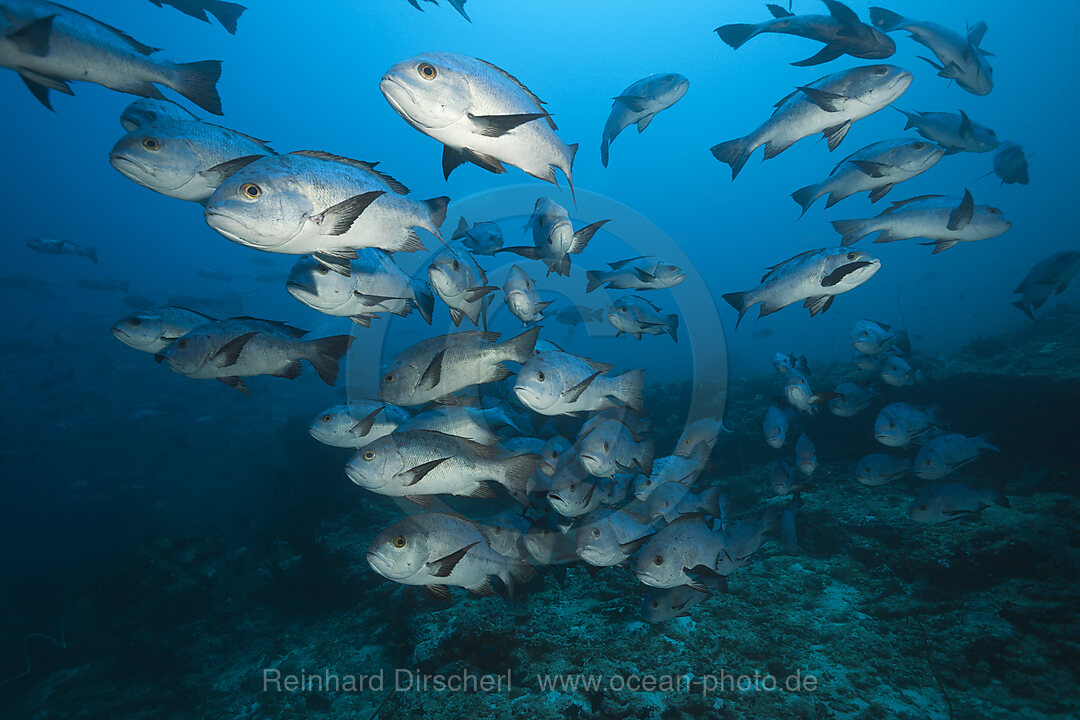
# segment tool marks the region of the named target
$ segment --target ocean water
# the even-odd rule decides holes
[[[175,61],[221,60],[221,117],[165,88],[163,94],[200,118],[267,141],[277,153],[314,149],[374,163],[410,188],[409,199],[449,198],[441,239],[449,242],[459,220],[498,223],[506,247],[532,245],[528,222],[539,197],[565,206],[574,230],[607,219],[562,277],[515,253],[475,256],[493,290],[483,326],[504,340],[538,327],[540,348],[604,363],[593,383],[643,370],[643,411],[619,414],[637,463],[622,458],[613,479],[598,479],[580,464],[594,405],[551,417],[534,411],[514,389],[521,363],[507,360],[508,380],[464,386],[471,400],[510,418],[489,424],[501,457],[531,453],[561,435],[574,456],[554,476],[611,498],[587,517],[561,515],[540,468],[515,495],[496,486],[489,498],[425,493],[423,504],[358,487],[342,470],[365,449],[322,445],[308,431],[333,405],[377,399],[394,360],[421,340],[479,328],[452,324],[445,300],[435,296],[433,320],[382,313],[366,327],[298,303],[285,287],[297,255],[246,248],[208,227],[201,205],[148,190],[109,166],[123,111],[140,97],[69,77],[74,96],[53,91],[50,113],[6,64],[0,76],[6,251],[0,278],[3,497],[0,536],[7,551],[0,584],[0,718],[192,717],[675,718],[1068,718],[1080,715],[1078,446],[1074,428],[1080,404],[1078,286],[1064,277],[1032,319],[1014,307],[1014,290],[1042,258],[1079,248],[1072,225],[1072,168],[1080,164],[1068,53],[1080,34],[1080,9],[1070,4],[906,0],[886,8],[960,33],[984,20],[994,89],[984,96],[967,92],[919,58],[935,56],[898,29],[892,56],[792,66],[822,48],[815,40],[766,32],[733,50],[713,28],[770,19],[763,2],[467,2],[463,16],[446,0],[317,3],[251,2],[234,33],[147,1],[71,0],[75,10],[121,29]],[[380,80],[394,64],[427,52],[456,53],[494,63],[544,101],[562,143],[579,143],[569,183],[547,184],[506,162],[504,175],[466,163],[444,178],[440,142],[408,124],[380,92]],[[812,318],[799,298],[776,314],[739,316],[723,296],[755,288],[766,269],[810,249],[840,247],[831,221],[874,217],[900,199],[966,193],[1012,223],[1005,233],[935,253],[915,239],[850,246],[881,261],[879,271]],[[186,377],[112,336],[122,317],[177,305],[217,318],[251,317],[288,323],[313,337],[352,336],[333,386],[304,362],[299,378],[245,377],[246,394],[215,380]],[[996,151],[951,153],[872,204],[864,191],[826,209],[820,199],[802,216],[790,193],[823,180],[848,155],[879,140],[917,137],[897,110],[965,114],[1024,150],[1031,184],[1003,184],[992,172]],[[708,150],[764,124],[779,99],[826,76],[881,62],[910,71],[911,86],[889,106],[857,121],[832,153],[818,131],[763,164],[759,148],[737,177]],[[678,285],[638,293],[677,322],[619,335],[605,313],[633,290],[587,290],[586,272],[637,256],[657,256],[685,273]],[[386,577],[368,553],[388,527],[436,512],[460,515],[459,534],[432,532],[442,549],[406,584]],[[614,98],[636,81],[659,72],[685,75],[689,90],[642,130],[624,128],[601,165],[599,144]],[[710,419],[718,432],[676,493],[677,506],[662,513],[631,491],[675,452],[686,427]],[[596,568],[575,555],[578,528],[612,510],[644,525],[618,565]],[[951,435],[982,439],[977,451],[954,438],[947,464],[872,486],[856,478],[867,455],[916,467]],[[503,285],[514,263],[527,272],[550,307],[541,322],[525,324],[506,308]],[[536,524],[525,535],[549,549],[553,533],[570,549],[494,556],[492,518],[516,515]],[[930,414],[930,429],[902,448],[876,439],[882,410],[899,402]],[[19,13],[49,17],[49,3],[0,1],[0,64],[33,39]],[[635,569],[684,550],[698,553],[671,587],[651,587]],[[392,261],[422,283],[442,240],[421,229],[426,251],[393,253]],[[402,469],[492,453],[461,441],[450,454],[405,457]],[[866,403],[850,418],[832,412],[844,381],[866,388]],[[852,335],[872,319],[882,347],[856,365]],[[98,256],[41,253],[29,245],[37,237],[63,239]],[[780,447],[765,442],[770,406],[789,418]],[[575,304],[598,312],[597,320],[568,326],[555,315]],[[795,468],[802,435],[817,453],[810,474]],[[792,0],[795,15],[826,13],[818,0]],[[466,461],[444,475],[462,483],[476,475]],[[676,517],[701,533],[670,541]],[[884,363],[901,363],[899,385],[881,377]],[[443,367],[448,383],[481,363]],[[49,48],[60,53],[64,27],[54,20]],[[483,535],[461,540],[471,520],[489,524]],[[870,3],[857,0],[850,8],[869,24]],[[421,586],[450,587],[450,601]]]

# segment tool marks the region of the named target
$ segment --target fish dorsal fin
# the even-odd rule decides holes
[[[811,255],[819,251],[815,249],[813,250],[808,250],[800,253],[790,258],[772,266],[767,267],[768,272],[762,277],[761,282],[764,282],[766,278],[778,269],[783,266],[798,259]]]
[[[828,8],[830,14],[836,21],[849,28],[857,28],[861,23],[856,13],[847,6],[837,0],[823,0]]]
[[[778,109],[785,103],[799,92],[801,90],[797,89],[782,98],[773,105],[773,108]]]
[[[462,216],[456,229],[451,237],[451,241],[457,240],[463,237],[467,234],[469,227],[468,223],[463,216]]]
[[[602,373],[605,374],[611,371],[614,367],[614,365],[582,358],[593,368],[593,369]]]
[[[409,188],[391,176],[375,169],[379,162],[370,162],[357,160],[323,151],[303,150],[290,152],[289,154],[313,158],[345,165],[358,169],[376,176],[380,179],[396,193],[404,195],[410,193]]]
[[[774,17],[775,18],[793,17],[795,14],[778,5],[769,3],[771,4],[767,4],[767,8]]]
[[[66,6],[55,3],[51,4],[86,19],[95,24],[106,29],[121,39],[133,49],[144,55],[150,55],[160,50],[160,48],[151,47],[140,42],[125,32],[113,26],[107,24],[91,16]]]
[[[960,136],[966,140],[971,140],[974,135],[974,129],[973,124],[968,115],[963,110],[959,110],[959,113],[961,120],[959,131]]]
[[[537,104],[538,109],[542,110],[542,106],[546,103],[540,99],[519,80],[508,72],[497,66],[487,61],[477,58],[478,61],[488,66],[499,73],[512,82],[528,96],[531,100]],[[552,129],[556,131],[557,127],[549,114],[545,112],[547,122]]]
[[[297,328],[290,325],[284,321],[267,320],[250,316],[236,316],[227,319],[234,320],[255,321],[270,324],[285,332],[291,337],[299,338],[309,333],[308,331]]]
[[[646,304],[650,307],[655,311],[659,313],[661,311],[659,307],[650,301],[639,295],[635,294],[630,296]]]
[[[980,45],[987,30],[987,25],[984,21],[980,21],[968,31],[968,44],[976,48]]]
[[[188,308],[181,306],[177,306],[167,306],[197,315],[201,316],[211,322],[216,322],[216,318],[210,316],[204,313]]]
[[[890,213],[900,209],[909,204],[915,202],[937,198],[945,197],[944,195],[938,194],[930,194],[913,197],[905,200],[893,201],[890,207],[881,213],[883,214]]]
[[[613,269],[618,269],[622,267],[631,262],[638,260],[644,259],[648,256],[639,256],[622,260],[610,263],[608,263],[608,266]]]

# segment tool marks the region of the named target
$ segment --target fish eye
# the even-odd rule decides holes
[[[875,70],[875,74],[879,76],[883,76],[888,73],[888,69],[884,66],[880,66]]]
[[[601,534],[601,532],[599,528],[594,528],[592,532],[593,536],[598,538]]]
[[[928,505],[922,505],[917,509],[920,511],[924,511],[928,510]]]
[[[129,320],[129,324],[132,326],[139,326],[141,323],[141,319],[136,317]]]
[[[436,68],[431,63],[424,62],[417,65],[417,70],[421,77],[429,81],[434,80],[437,76],[438,73]]]
[[[545,381],[546,377],[545,373],[542,371],[538,371],[536,375],[538,382],[542,382],[541,383]]]
[[[151,151],[155,151],[160,150],[162,146],[160,142],[156,139],[152,137],[146,137],[142,139],[141,143],[144,148]]]
[[[458,260],[454,259],[452,263],[452,267],[455,271],[460,269],[460,264]]]
[[[606,440],[603,444],[603,449],[607,452],[610,448],[610,443]]]
[[[496,526],[492,529],[493,534],[497,535],[501,534],[501,527],[497,526]]]
[[[407,543],[405,536],[400,535],[393,539],[393,545],[397,548],[404,548]]]
[[[321,276],[326,276],[329,271],[327,267],[323,266],[319,266],[316,270],[317,274]]]
[[[364,451],[362,455],[363,460],[370,462],[375,458],[376,454],[374,450],[369,449]]]
[[[553,459],[557,459],[559,457],[559,453],[556,449],[551,451],[552,457]]]
[[[655,609],[659,608],[660,604],[658,600],[654,600],[651,605],[651,607]]]
[[[1000,215],[1000,210],[996,208],[990,208],[987,210],[991,213],[989,214],[996,215],[994,216]]]
[[[322,416],[322,422],[327,423],[331,422],[333,416],[329,414],[325,414],[327,415]]]
[[[384,382],[389,383],[395,382],[394,381],[395,377],[393,373],[389,373],[384,376]]]
[[[176,347],[182,349],[186,347],[189,341],[185,338],[182,338],[176,341]]]
[[[240,186],[240,193],[246,198],[252,200],[258,199],[262,193],[262,189],[255,183],[248,182]]]
[[[846,257],[850,261],[852,261],[856,259],[856,254],[853,252],[849,252]]]
[[[660,566],[662,565],[664,561],[663,557],[664,556],[658,555],[654,557],[653,561],[656,566]]]
[[[918,142],[911,146],[917,150],[922,150],[925,146],[926,148],[926,143],[924,143]]]

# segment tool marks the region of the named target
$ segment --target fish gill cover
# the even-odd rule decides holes
[[[1077,705],[1077,443],[1080,252],[1069,219],[1077,110],[1062,72],[1080,11],[1068,4],[1027,9],[1008,3],[683,2],[503,3],[475,0],[296,3],[165,0],[142,2],[0,0],[0,67],[8,255],[3,274],[3,537],[8,551],[0,592],[0,716],[24,718],[96,717],[961,718],[1071,718]]]

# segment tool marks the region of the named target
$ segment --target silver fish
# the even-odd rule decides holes
[[[921,136],[942,147],[947,155],[962,152],[983,153],[998,148],[999,142],[993,130],[974,121],[961,109],[958,113],[936,112],[909,112],[893,107],[904,115],[907,121],[904,129],[914,128]]]
[[[422,54],[396,64],[385,73],[380,82],[380,90],[393,109],[413,127],[444,145],[442,164],[444,176],[463,163],[470,162],[494,173],[506,172],[503,163],[515,166],[540,179],[557,184],[556,167],[564,173],[572,190],[571,172],[577,145],[567,145],[555,134],[556,126],[540,100],[518,80],[504,70],[482,60],[454,53],[436,52]]]
[[[238,21],[240,17],[247,8],[239,4],[222,0],[150,0],[156,7],[170,6],[189,16],[207,23],[211,22],[206,13],[213,15],[230,34],[236,34]]]
[[[761,303],[759,318],[782,309],[791,303],[803,300],[812,317],[828,309],[837,295],[851,290],[869,280],[880,269],[881,261],[864,252],[846,250],[842,248],[825,248],[805,252],[771,267],[762,278],[758,287],[748,291],[725,294],[723,298],[739,312],[738,326],[747,310],[755,304]]]
[[[579,466],[571,465],[552,478],[546,497],[548,503],[555,512],[564,517],[577,518],[595,510],[601,505],[601,493],[597,492],[601,481],[590,476]]]
[[[1016,184],[1029,185],[1029,175],[1027,157],[1020,145],[1011,142],[1003,143],[999,151],[995,154],[993,162],[993,172],[1000,178],[1002,186],[1006,184]]]
[[[722,519],[726,514],[725,508],[726,500],[719,486],[712,486],[699,493],[691,492],[686,485],[676,482],[662,482],[649,494],[645,503],[646,513],[651,519],[672,522],[678,517],[693,513],[703,512]]]
[[[498,224],[493,222],[483,222],[475,223],[470,227],[465,218],[461,217],[458,225],[452,236],[450,241],[458,241],[472,252],[476,254],[492,256],[503,247],[503,234]]]
[[[377,400],[359,399],[328,408],[318,415],[309,426],[309,434],[321,443],[335,447],[360,448],[395,431],[409,419],[408,412]]]
[[[495,285],[488,285],[486,274],[469,252],[462,246],[455,243],[446,246],[435,255],[428,266],[427,273],[430,285],[446,304],[456,328],[466,316],[475,326],[480,324],[481,318],[491,301],[490,293],[498,289]],[[486,328],[486,317],[483,324]]]
[[[879,375],[886,384],[895,387],[905,387],[920,384],[925,384],[926,380],[921,371],[915,368],[904,358],[898,355],[889,355],[883,360],[879,369]]]
[[[163,125],[175,122],[201,122],[200,118],[175,102],[162,98],[141,98],[127,105],[120,117],[120,122],[125,132],[131,132],[140,127],[151,125]]]
[[[666,483],[678,484],[687,489],[691,487],[704,469],[710,453],[707,441],[700,441],[687,456],[673,455],[656,459],[653,463],[652,473],[647,475],[638,475],[633,486],[634,495],[638,500],[646,501],[656,488]]]
[[[597,567],[609,567],[623,563],[641,547],[653,533],[659,529],[659,525],[648,517],[637,515],[627,511],[605,508],[596,511],[587,517],[576,530],[576,553],[579,558],[590,565]]]
[[[464,9],[464,5],[467,0],[447,0],[448,4],[456,10],[464,18],[471,23],[471,19]],[[423,11],[423,9],[420,5],[418,0],[407,0],[415,9]],[[425,0],[423,1],[438,5],[438,0]]]
[[[492,549],[504,556],[523,560],[528,558],[529,554],[524,542],[525,535],[532,525],[532,521],[519,513],[505,512],[489,518],[479,523],[480,529],[488,539]]]
[[[447,513],[427,513],[404,518],[378,534],[367,549],[366,560],[376,573],[392,581],[407,585],[420,585],[437,597],[448,600],[450,596],[449,586],[463,587],[476,595],[490,595],[498,590],[491,578],[497,578],[508,600],[513,600],[516,585],[527,582],[535,571],[526,563],[497,553],[491,546],[488,539],[475,522],[464,517]]]
[[[643,621],[650,623],[660,623],[676,618],[689,616],[689,609],[709,598],[710,594],[707,589],[703,590],[683,585],[672,588],[658,588],[652,589],[643,597],[641,614]],[[714,580],[710,578],[701,580],[703,584],[707,585]]]
[[[874,355],[885,352],[894,347],[901,350],[910,351],[910,345],[903,330],[893,330],[890,326],[873,320],[864,319],[856,322],[849,334],[849,340],[856,351],[870,355]]]
[[[779,102],[771,118],[749,135],[712,146],[711,151],[718,160],[731,165],[733,180],[757,147],[765,145],[765,160],[774,157],[801,139],[820,132],[827,138],[829,150],[834,150],[842,141],[853,123],[887,106],[905,92],[912,80],[912,74],[898,67],[889,65],[870,65],[851,69],[824,77],[806,86],[800,87]]]
[[[1069,283],[1080,271],[1080,251],[1062,251],[1051,255],[1036,263],[1014,292],[1023,295],[1020,299],[1011,303],[1034,320],[1034,311],[1039,309],[1054,293],[1060,294],[1065,291]]]
[[[602,286],[611,289],[645,290],[671,288],[685,280],[685,272],[679,267],[652,256],[639,256],[607,264],[612,269],[608,271],[586,271],[588,293]]]
[[[765,533],[778,530],[778,518],[775,512],[770,511],[765,513],[756,520],[745,519],[723,529],[723,548],[717,558],[715,569],[718,575],[727,576],[748,563],[751,556],[758,551],[763,543]]]
[[[981,450],[1000,452],[998,448],[990,443],[985,436],[971,438],[960,434],[951,433],[932,438],[922,446],[913,461],[913,473],[918,477],[925,480],[938,480],[954,472],[977,458]]]
[[[539,331],[537,326],[499,344],[499,333],[469,331],[430,338],[419,342],[399,354],[384,374],[380,383],[380,393],[383,400],[401,406],[421,405],[474,385],[499,381],[513,374],[503,363],[507,362],[524,363],[530,360]]]
[[[718,559],[724,548],[724,539],[716,521],[703,515],[690,515],[678,518],[652,536],[642,548],[635,565],[635,574],[640,582],[655,588],[668,588],[684,585],[701,589],[705,587],[698,578],[699,573],[714,574]]]
[[[863,457],[857,462],[855,470],[855,479],[862,484],[873,487],[884,485],[902,477],[912,471],[912,462],[910,458],[900,458],[882,453],[872,453]]]
[[[977,514],[992,505],[1008,508],[1010,504],[1006,496],[998,489],[978,489],[959,483],[937,483],[920,491],[908,507],[908,515],[916,522],[927,524],[937,524]]]
[[[795,446],[795,452],[796,466],[800,473],[807,477],[811,477],[818,465],[816,450],[813,444],[807,435],[803,432],[800,436]]]
[[[577,459],[586,472],[596,477],[613,477],[616,473],[639,471],[647,475],[651,475],[655,448],[653,439],[644,438],[642,434],[648,430],[639,420],[618,409],[612,409],[598,415],[584,424],[576,440]]]
[[[703,453],[706,461],[713,450],[716,444],[721,431],[727,431],[721,419],[706,417],[693,421],[685,427],[673,451],[673,455],[689,459],[699,457],[699,452]],[[704,445],[704,450],[699,449],[699,445]]]
[[[495,445],[501,441],[496,432],[505,428],[510,428],[521,432],[507,415],[504,407],[485,408],[450,406],[441,406],[423,412],[407,420],[400,429],[405,430],[431,430],[462,438],[485,445]]]
[[[139,42],[129,35],[80,12],[46,0],[3,0],[0,4],[0,66],[15,70],[35,97],[45,106],[52,109],[49,91],[53,90],[71,95],[70,81],[92,82],[117,91],[152,98],[164,98],[156,84],[169,87],[209,112],[219,116],[223,112],[216,87],[221,71],[221,62],[216,60],[179,64],[149,57],[158,50]]]
[[[601,158],[604,168],[608,166],[610,145],[624,128],[637,123],[638,133],[644,132],[658,112],[671,107],[684,96],[689,86],[689,80],[675,72],[657,75],[651,75],[633,83],[614,98],[611,111],[604,127],[601,148]]]
[[[542,415],[555,415],[587,412],[623,406],[640,411],[643,406],[642,392],[644,381],[643,370],[632,370],[617,376],[608,376],[613,366],[558,351],[541,352],[528,360],[517,374],[514,393],[526,407]]]
[[[665,314],[658,306],[639,296],[631,295],[620,298],[613,303],[606,316],[608,321],[616,330],[616,335],[629,334],[640,341],[643,334],[657,335],[668,334],[676,343],[678,340],[677,333],[679,322],[678,314]]]
[[[571,264],[570,254],[581,254],[598,229],[610,220],[597,221],[575,232],[566,209],[549,198],[543,197],[537,200],[526,228],[531,229],[534,246],[505,247],[499,252],[511,252],[527,258],[544,262],[548,269],[548,274],[554,271],[558,275],[569,276]]]
[[[571,326],[571,330],[581,323],[596,322],[602,322],[605,316],[603,309],[594,309],[582,306],[574,305],[560,309],[554,318],[559,322]]]
[[[95,264],[99,263],[96,247],[84,247],[67,240],[42,237],[36,237],[28,240],[26,244],[29,249],[39,253],[54,255],[69,255],[86,258]]]
[[[921,444],[930,438],[934,432],[945,428],[944,420],[936,408],[923,408],[904,403],[895,402],[887,405],[880,411],[875,421],[874,429],[875,437],[881,444],[891,447],[906,447],[912,443]]]
[[[935,144],[909,138],[878,141],[863,148],[844,159],[832,171],[829,177],[819,183],[801,188],[792,193],[792,198],[801,206],[803,215],[819,197],[829,195],[825,207],[829,208],[839,201],[860,192],[869,191],[870,202],[874,203],[883,198],[896,184],[910,179],[926,171],[939,161],[946,151]]]
[[[147,353],[158,354],[175,341],[195,328],[216,320],[212,317],[186,308],[167,306],[159,308],[143,310],[119,320],[111,329],[114,337],[130,347]]]
[[[535,283],[522,268],[515,264],[511,268],[504,283],[503,289],[505,303],[512,314],[520,320],[526,326],[531,323],[538,322],[544,318],[544,310],[555,301],[540,301],[539,296]]]
[[[850,381],[846,381],[837,385],[834,391],[834,396],[829,402],[829,408],[833,415],[840,417],[852,417],[868,408],[877,395],[874,390]]]
[[[763,423],[763,432],[767,444],[774,449],[780,449],[785,443],[790,421],[794,414],[793,409],[773,404],[767,410]]]
[[[564,519],[551,515],[544,515],[534,521],[525,536],[524,543],[533,561],[540,565],[559,565],[576,561],[576,534],[572,525]]]

